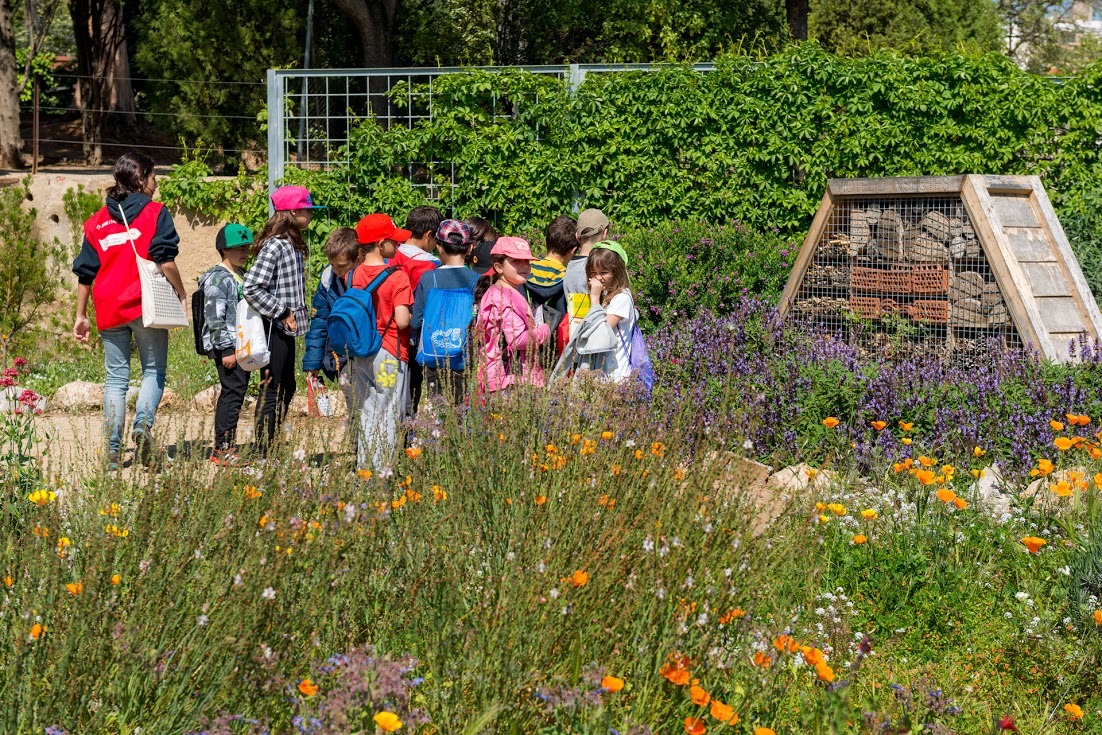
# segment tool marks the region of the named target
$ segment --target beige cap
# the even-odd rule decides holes
[[[576,234],[579,237],[591,237],[600,233],[611,224],[609,220],[601,210],[593,208],[589,208],[581,212],[577,219]]]

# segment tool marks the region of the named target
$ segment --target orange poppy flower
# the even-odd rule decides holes
[[[1049,425],[1053,431],[1060,431],[1064,430],[1065,426],[1062,422],[1055,420],[1050,420]]]
[[[834,681],[835,676],[832,668],[823,661],[816,665],[816,673],[819,679],[828,683],[830,683]]]
[[[690,698],[694,705],[701,706],[707,705],[711,700],[710,694],[698,685],[695,684],[690,687]]]
[[[875,430],[880,431],[884,429],[887,425],[887,423],[883,421],[872,421],[871,424]]]
[[[823,661],[824,655],[823,651],[817,648],[809,647],[800,647],[805,660],[810,666],[816,666]]]
[[[904,432],[911,431],[914,425],[913,422],[908,422],[901,420],[898,423],[898,425]]]
[[[405,449],[406,455],[411,459],[416,459],[420,457],[423,452],[422,448],[418,447],[409,447]]]
[[[936,493],[937,498],[943,502],[950,503],[956,499],[956,494],[951,490],[947,488],[941,488]]]
[[[799,648],[798,643],[790,635],[781,635],[773,640],[773,645],[777,651],[782,652],[796,652]]]
[[[962,510],[968,508],[968,503],[958,496],[953,502],[956,508]]]
[[[1046,540],[1042,538],[1033,536],[1020,538],[1020,542],[1025,545],[1031,554],[1037,554],[1041,547],[1047,544]]]
[[[973,453],[975,457],[979,458],[985,455],[987,451],[976,445],[973,449]]]
[[[688,670],[679,668],[674,668],[663,675],[668,681],[677,686],[684,686],[689,684],[690,678],[690,674]]]
[[[1082,720],[1084,713],[1081,707],[1073,703],[1064,704],[1064,709],[1071,720]]]
[[[985,476],[986,472],[983,468],[979,469],[975,469],[971,470],[971,474],[975,479],[979,479]]]
[[[1051,486],[1052,492],[1059,497],[1067,497],[1072,495],[1072,485],[1068,482],[1064,480],[1060,480]]]
[[[602,678],[601,685],[602,688],[612,693],[616,693],[622,690],[624,686],[624,680],[613,676],[607,675]]]
[[[614,435],[612,431],[605,431],[601,433],[601,438],[606,441],[612,440]]]
[[[660,457],[664,456],[667,446],[661,442],[653,442],[651,446],[651,453],[655,456]]]
[[[297,688],[305,697],[311,697],[317,694],[319,690],[319,687],[311,681],[312,680],[308,677],[299,682]]]
[[[707,731],[704,722],[700,718],[687,717],[684,722],[684,730],[689,735],[702,735]]]
[[[920,469],[915,472],[915,478],[923,485],[929,485],[934,483],[937,476],[935,472],[927,469]]]
[[[81,582],[77,582],[75,583],[69,583],[65,584],[65,587],[69,593],[73,595],[77,595],[81,594],[83,590],[83,586]]]
[[[731,610],[720,617],[719,622],[722,625],[726,625],[734,620],[739,619],[745,616],[745,611],[740,608],[736,608]]]
[[[374,716],[373,720],[380,729],[387,733],[395,732],[404,725],[397,715],[388,711],[381,711]]]
[[[837,427],[840,423],[839,419],[835,417],[831,416],[830,417],[824,418],[821,422],[826,428],[831,429]]]
[[[116,586],[121,583],[122,579],[121,575],[117,574],[113,574],[110,579],[112,585]]]
[[[937,460],[927,456],[923,455],[918,458],[918,463],[927,468],[931,467],[937,464]]]
[[[913,441],[909,438],[905,437],[901,439],[901,442],[905,445],[911,445]]]
[[[845,516],[847,511],[844,505],[840,503],[831,503],[826,506],[833,514],[840,517]]]
[[[537,506],[541,506],[547,503],[547,497],[543,495],[539,495],[535,497],[534,501]]]
[[[358,478],[365,480],[369,480],[373,475],[372,471],[364,469],[361,469],[357,471]]]
[[[772,729],[765,727],[759,727],[754,730],[754,735],[777,735]]]
[[[1096,625],[1102,626],[1102,609],[1093,611],[1093,619]]]
[[[571,580],[574,587],[583,587],[589,582],[589,576],[588,572],[581,570],[577,570],[572,574]]]
[[[1074,444],[1071,438],[1065,437],[1058,437],[1054,439],[1054,446],[1061,451],[1065,451],[1071,448]]]
[[[872,509],[866,509],[861,511],[861,516],[866,520],[874,520],[878,518],[878,514],[876,510]]]
[[[866,536],[862,534],[857,534],[853,536],[852,541],[854,544],[859,545],[865,544],[868,540]]]
[[[752,660],[755,665],[762,668],[769,668],[773,660],[763,652],[760,651],[755,653]]]
[[[10,588],[14,586],[14,581],[13,577],[9,576],[3,577],[3,581],[6,587]]]
[[[38,623],[36,623],[31,626],[30,633],[30,638],[35,640],[39,639],[42,634],[46,631],[46,626],[42,625]]]
[[[739,717],[734,711],[732,707],[723,703],[718,700],[711,700],[710,713],[712,717],[730,726],[737,724]]]

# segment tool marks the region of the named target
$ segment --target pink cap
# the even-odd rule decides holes
[[[326,207],[314,204],[308,191],[305,187],[297,186],[281,186],[272,193],[271,200],[276,211],[287,211],[305,209],[317,209]]]
[[[531,261],[535,259],[527,241],[519,237],[502,237],[498,238],[491,251],[491,255],[503,255],[509,258]]]

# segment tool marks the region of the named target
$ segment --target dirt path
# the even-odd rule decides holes
[[[40,452],[44,470],[49,478],[65,485],[78,481],[105,464],[106,442],[103,437],[104,421],[101,411],[75,414],[48,414],[41,417],[39,425]],[[194,457],[208,458],[212,444],[214,415],[206,412],[160,411],[157,416],[154,435],[168,461],[179,461]],[[289,436],[296,437],[295,449],[301,448],[311,454],[341,450],[345,434],[344,424],[335,418],[316,419],[291,415],[283,427]],[[238,432],[239,445],[247,445],[253,439],[253,423],[251,411],[243,411]],[[123,471],[130,471],[132,448],[127,440],[127,450],[123,457]],[[128,437],[130,415],[128,417],[124,437]]]

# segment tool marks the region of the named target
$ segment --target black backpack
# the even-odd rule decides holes
[[[203,339],[206,324],[205,315],[205,292],[201,285],[191,298],[192,324],[195,350],[198,355],[206,357],[209,356],[207,352],[204,348]]]

